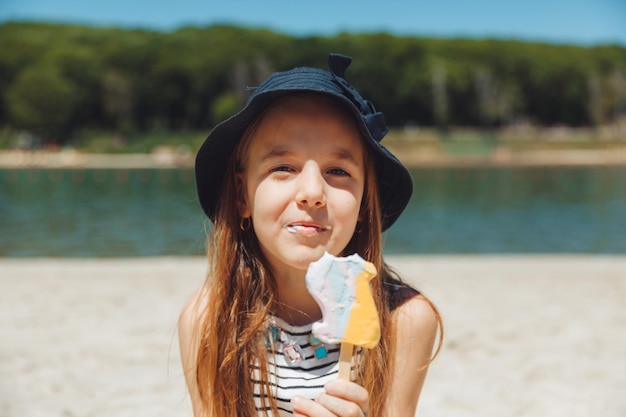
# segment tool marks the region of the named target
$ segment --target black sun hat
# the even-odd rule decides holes
[[[296,93],[312,92],[328,95],[342,102],[354,116],[364,141],[373,149],[382,216],[382,227],[385,231],[395,222],[410,200],[413,188],[411,176],[405,166],[379,142],[388,133],[383,114],[376,111],[372,103],[364,99],[345,79],[345,71],[352,61],[350,57],[338,54],[330,54],[329,61],[330,71],[307,67],[298,67],[288,71],[274,73],[265,81],[255,89],[242,110],[233,116],[217,125],[209,134],[201,146],[196,156],[195,167],[196,186],[200,204],[211,221],[215,220],[216,209],[228,164],[232,153],[248,126],[258,114],[280,97]]]

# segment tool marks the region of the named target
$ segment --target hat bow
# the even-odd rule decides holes
[[[344,96],[350,100],[359,110],[360,114],[368,129],[373,139],[379,143],[388,131],[386,126],[383,113],[376,111],[372,103],[361,96],[348,82],[345,78],[345,71],[352,61],[352,58],[341,54],[330,54],[329,59],[329,66],[333,82],[337,84],[343,91]]]

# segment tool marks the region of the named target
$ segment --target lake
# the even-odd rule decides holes
[[[426,168],[412,170],[415,188],[413,197],[405,212],[385,236],[385,254],[487,254],[550,253],[626,254],[626,166],[603,166],[598,167],[516,167]],[[0,169],[0,257],[86,257],[196,255],[204,253],[205,237],[210,226],[196,200],[193,172],[188,169],[66,169]]]

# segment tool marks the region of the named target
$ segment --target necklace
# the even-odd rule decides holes
[[[278,350],[282,350],[285,360],[289,366],[294,366],[306,359],[304,351],[301,345],[294,338],[288,337],[288,335],[276,322],[272,317],[264,334],[265,340],[265,344],[268,348],[272,347]],[[328,350],[321,340],[310,333],[308,339],[309,344],[313,350],[314,355],[317,360],[325,359],[328,355]]]

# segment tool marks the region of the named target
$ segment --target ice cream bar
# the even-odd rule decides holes
[[[315,336],[325,343],[345,343],[360,346],[371,349],[377,345],[380,338],[380,328],[379,319],[369,282],[377,273],[375,266],[371,263],[366,261],[356,254],[346,257],[336,257],[326,252],[319,260],[310,264],[306,274],[306,281],[307,289],[320,306],[323,317],[322,321],[313,324],[312,331]]]

